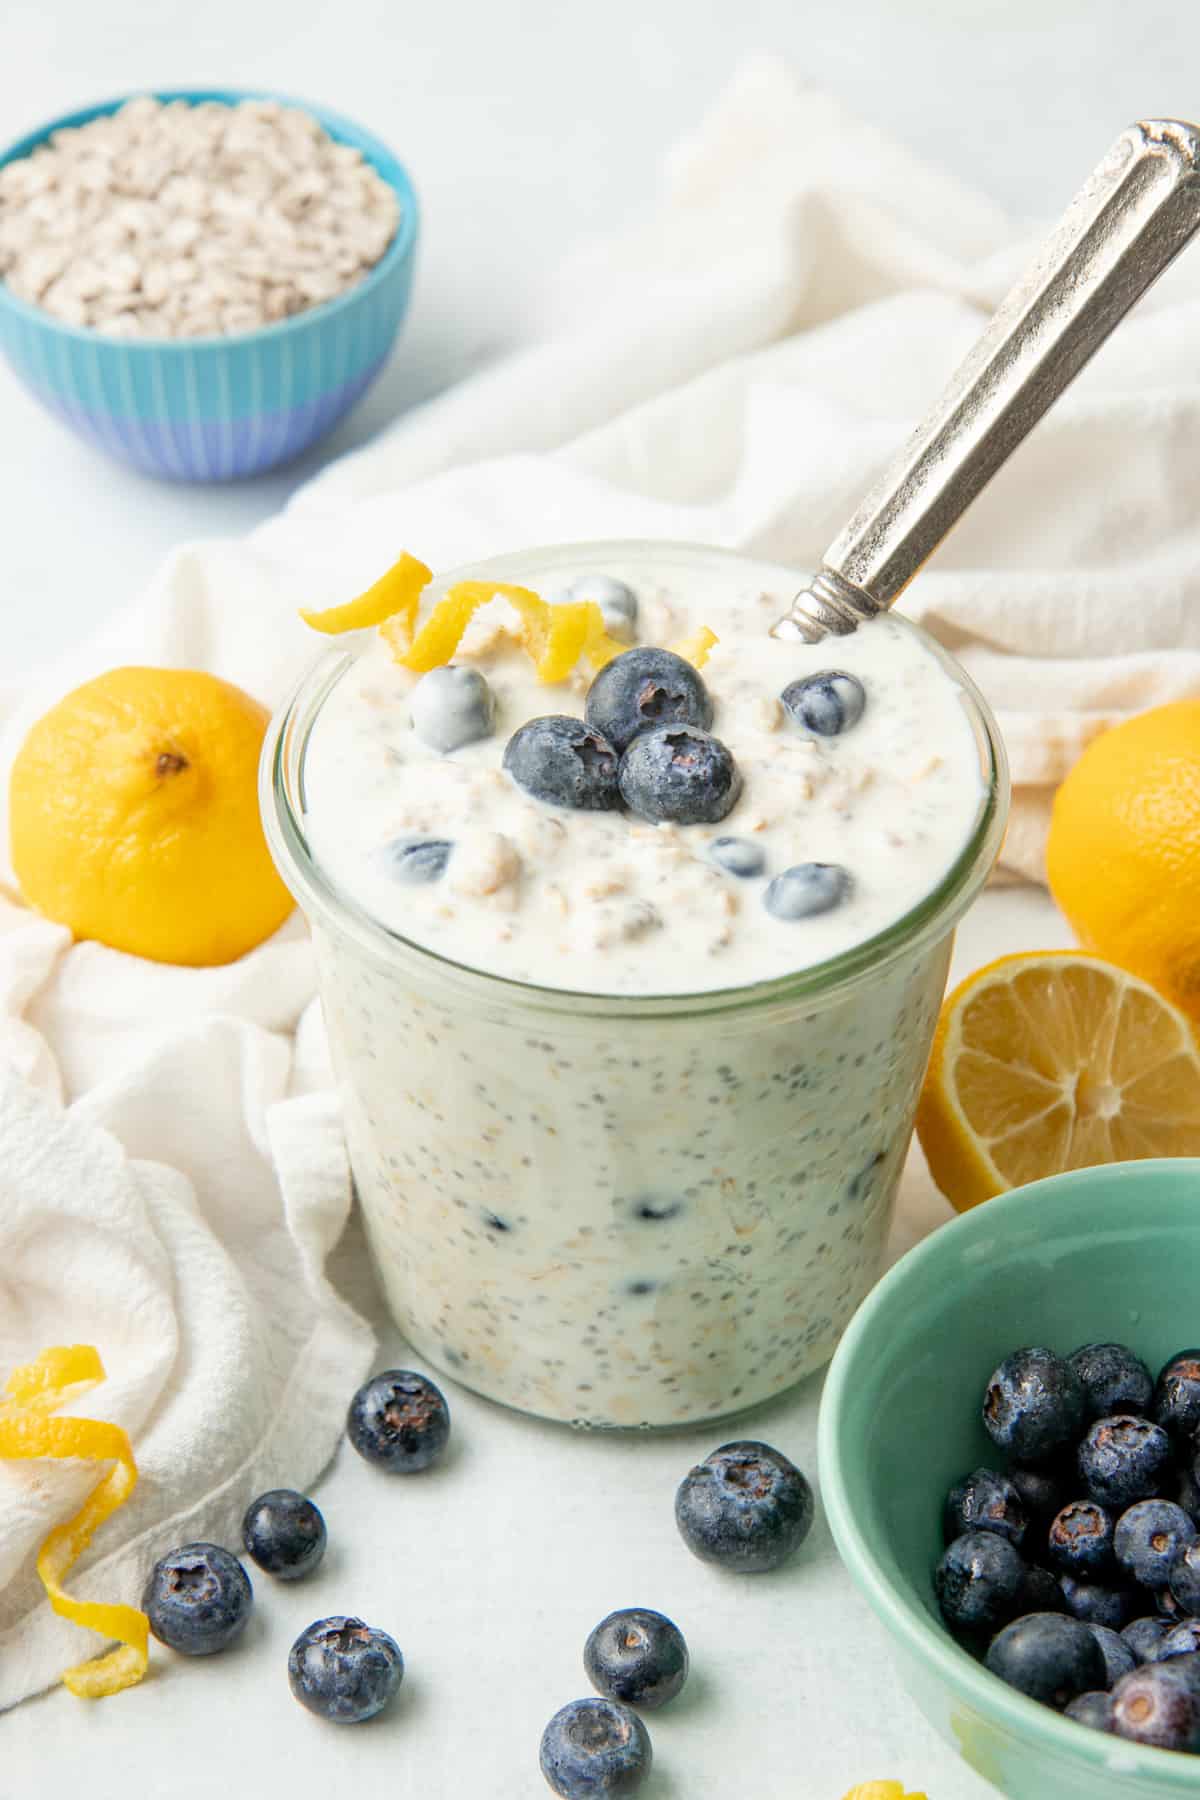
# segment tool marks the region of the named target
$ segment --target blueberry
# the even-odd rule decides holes
[[[783,690],[781,700],[792,721],[808,732],[825,737],[839,735],[856,724],[862,716],[866,701],[865,689],[855,676],[841,671],[828,670],[794,681]]]
[[[1080,1621],[1054,1613],[1026,1615],[1003,1628],[993,1639],[985,1655],[986,1668],[1025,1695],[1062,1711],[1078,1694],[1103,1688],[1105,1669],[1104,1655],[1091,1630]]]
[[[665,727],[644,731],[637,736],[621,758],[619,773],[620,794],[631,811],[647,819],[681,824],[714,823],[725,817],[735,804],[741,792],[741,776],[727,747],[718,739],[696,727]]]
[[[153,1569],[142,1595],[142,1610],[147,1614],[151,1631],[160,1641],[180,1653],[197,1657],[225,1650],[246,1628],[254,1599],[251,1584],[240,1562],[226,1549],[203,1541],[184,1545],[159,1559]]]
[[[686,1545],[699,1558],[745,1574],[775,1569],[801,1545],[811,1528],[814,1506],[812,1490],[805,1476],[782,1453],[759,1441],[739,1441],[720,1446],[684,1477],[675,1496],[675,1518]]]
[[[1174,1496],[1177,1503],[1192,1519],[1200,1529],[1200,1484],[1197,1480],[1195,1466],[1191,1468],[1184,1468],[1178,1473],[1174,1490]]]
[[[352,1445],[364,1459],[393,1473],[407,1474],[426,1470],[444,1451],[450,1431],[450,1418],[446,1400],[436,1385],[420,1374],[403,1370],[388,1370],[372,1378],[357,1391],[348,1409],[347,1434]]]
[[[244,1516],[242,1530],[244,1548],[256,1564],[266,1572],[286,1581],[296,1580],[311,1574],[322,1561],[328,1536],[322,1514],[312,1501],[291,1489],[275,1489],[262,1494],[250,1504]]]
[[[1134,1597],[1127,1589],[1062,1574],[1060,1578],[1060,1585],[1067,1613],[1086,1623],[1102,1625],[1118,1632],[1125,1626],[1134,1610]]]
[[[973,1531],[964,1534],[948,1546],[933,1572],[935,1593],[945,1620],[957,1630],[971,1632],[995,1629],[1013,1616],[1024,1587],[1025,1565],[1013,1545],[992,1531]]]
[[[1132,1651],[1138,1663],[1155,1661],[1163,1639],[1172,1627],[1169,1621],[1153,1615],[1147,1615],[1135,1619],[1123,1628],[1120,1634]]]
[[[709,847],[709,859],[726,872],[743,879],[760,875],[765,867],[765,854],[761,846],[748,839],[729,836],[723,836],[714,840]]]
[[[630,1204],[633,1217],[641,1223],[659,1223],[668,1222],[680,1216],[684,1209],[684,1202],[678,1198],[651,1193],[637,1196]]]
[[[834,909],[848,898],[853,885],[849,872],[839,865],[819,863],[803,863],[789,867],[769,883],[764,895],[764,904],[768,912],[780,920],[790,921],[819,915]]]
[[[1071,1501],[1056,1515],[1049,1528],[1047,1542],[1049,1556],[1056,1567],[1080,1579],[1104,1573],[1111,1567],[1113,1558],[1114,1522],[1112,1516],[1094,1501]]]
[[[1117,1631],[1103,1625],[1093,1623],[1088,1626],[1099,1645],[1105,1663],[1106,1675],[1104,1686],[1110,1689],[1119,1678],[1137,1665],[1138,1659],[1133,1649]]]
[[[1170,1627],[1162,1638],[1153,1661],[1165,1661],[1182,1655],[1200,1652],[1200,1618],[1188,1618]]]
[[[1129,1740],[1166,1749],[1193,1751],[1200,1749],[1200,1686],[1190,1669],[1184,1666],[1190,1659],[1180,1658],[1143,1665],[1120,1679],[1112,1693],[1114,1733]]]
[[[1031,1529],[1047,1529],[1051,1521],[1060,1510],[1067,1497],[1062,1479],[1055,1471],[1014,1466],[1008,1470],[1008,1478],[1021,1500]]]
[[[451,840],[414,836],[405,836],[395,839],[384,847],[383,856],[387,873],[397,880],[407,885],[419,885],[430,884],[440,879],[445,872],[453,847]]]
[[[1170,1626],[1190,1616],[1169,1587],[1153,1591],[1153,1597],[1156,1611]]]
[[[400,1687],[404,1671],[404,1659],[395,1641],[385,1632],[368,1626],[357,1617],[333,1616],[313,1622],[294,1642],[288,1656],[288,1680],[294,1697],[311,1712],[333,1723],[358,1723],[370,1718],[386,1708]]]
[[[504,751],[503,766],[520,788],[545,803],[581,810],[615,810],[619,805],[618,756],[610,742],[578,718],[554,715],[529,720],[514,733]]]
[[[943,1515],[944,1541],[948,1543],[972,1530],[989,1530],[999,1533],[1020,1549],[1027,1528],[1027,1518],[1024,1506],[1016,1489],[1008,1478],[982,1466],[956,1482],[947,1495]]]
[[[1167,1500],[1151,1499],[1136,1503],[1120,1515],[1115,1528],[1114,1547],[1117,1560],[1128,1575],[1145,1587],[1159,1589],[1167,1585],[1172,1564],[1180,1551],[1197,1540],[1197,1529],[1191,1518],[1181,1507]]]
[[[670,727],[696,727],[706,731],[712,725],[713,707],[706,685],[693,665],[671,651],[649,647],[634,648],[614,658],[597,674],[588,691],[585,706],[585,720],[593,730],[623,753],[638,734],[648,729]]]
[[[1085,1345],[1074,1352],[1068,1360],[1084,1388],[1087,1422],[1117,1414],[1148,1415],[1154,1386],[1153,1378],[1145,1364],[1124,1345],[1106,1343]]]
[[[1152,1417],[1180,1440],[1190,1440],[1200,1426],[1200,1349],[1189,1349],[1175,1355],[1164,1366],[1155,1385],[1152,1406]]]
[[[1103,1691],[1089,1691],[1076,1697],[1066,1706],[1064,1716],[1090,1728],[1112,1733],[1113,1706],[1111,1695]]]
[[[564,1800],[591,1800],[591,1796],[626,1795],[636,1792],[650,1771],[652,1759],[651,1741],[642,1720],[627,1707],[607,1698],[590,1697],[568,1703],[548,1722],[541,1739],[539,1761],[541,1771],[552,1790]]]
[[[607,575],[598,574],[581,577],[570,585],[569,600],[576,602],[592,601],[599,605],[606,631],[610,637],[629,642],[635,638],[638,616],[638,601],[636,593],[626,583]]]
[[[626,1609],[609,1614],[589,1635],[584,1650],[584,1668],[592,1684],[603,1696],[644,1710],[657,1709],[678,1695],[688,1675],[689,1658],[685,1641],[676,1624],[659,1612],[646,1609]]]
[[[1016,1616],[1031,1612],[1062,1612],[1067,1609],[1058,1576],[1039,1564],[1029,1564],[1026,1569],[1013,1611]]]
[[[982,1407],[983,1424],[994,1442],[1017,1462],[1036,1465],[1051,1461],[1057,1452],[1078,1437],[1084,1422],[1084,1393],[1079,1379],[1064,1360],[1047,1348],[1031,1347],[1018,1350],[1002,1362],[990,1378]]]
[[[1114,1415],[1091,1424],[1078,1449],[1078,1471],[1087,1495],[1106,1506],[1123,1510],[1139,1500],[1156,1497],[1170,1478],[1172,1455],[1170,1440],[1162,1427],[1131,1415]]]
[[[1170,1568],[1167,1589],[1180,1615],[1191,1617],[1200,1616],[1200,1540],[1194,1540],[1179,1551]]]
[[[450,664],[433,669],[423,676],[412,691],[410,702],[414,731],[424,744],[436,750],[448,753],[472,742],[488,738],[493,733],[496,708],[495,696],[484,676],[476,669]]]

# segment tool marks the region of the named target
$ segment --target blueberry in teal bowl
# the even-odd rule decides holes
[[[336,425],[380,375],[408,308],[418,230],[418,204],[408,173],[388,148],[367,130],[322,108],[259,92],[187,88],[117,98],[54,119],[0,152],[0,347],[22,384],[85,441],[149,475],[183,481],[224,481],[261,473],[301,455]]]
[[[1015,1649],[1011,1638],[992,1656],[990,1631],[981,1644],[955,1641],[940,1612],[932,1575],[945,1551],[946,1497],[967,1471],[1005,1470],[1009,1459],[985,1425],[982,1402],[994,1374],[1022,1347],[1040,1346],[1067,1364],[1081,1347],[1123,1343],[1154,1373],[1200,1337],[1200,1293],[1194,1275],[1200,1253],[1200,1159],[1182,1158],[1082,1169],[1000,1195],[939,1229],[900,1261],[861,1305],[832,1361],[821,1406],[819,1461],[823,1501],[842,1560],[887,1632],[896,1668],[920,1710],[976,1771],[1013,1800],[1156,1800],[1160,1796],[1200,1796],[1200,1758],[1115,1735],[1019,1691],[993,1671]],[[1078,1500],[1078,1468],[1065,1468],[1045,1406],[1033,1452],[1065,1504]],[[1073,1442],[1079,1411],[1068,1382],[1055,1391],[1056,1408],[1069,1414]],[[1034,1629],[1082,1644],[1075,1620]],[[1072,1677],[1094,1692],[1096,1670],[1081,1667]],[[1153,1615],[1159,1596],[1145,1587],[1139,1611]],[[1094,1579],[1115,1585],[1126,1578],[1117,1566]],[[1131,1687],[1116,1710],[1144,1705]],[[1019,1554],[1034,1556],[1028,1533]],[[1040,1602],[1031,1616],[1051,1617]],[[1186,1571],[1172,1568],[1181,1589]]]

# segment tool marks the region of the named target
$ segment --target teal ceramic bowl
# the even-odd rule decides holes
[[[822,1401],[818,1455],[823,1500],[842,1560],[888,1632],[899,1672],[924,1715],[978,1773],[1014,1800],[1155,1800],[1168,1796],[1200,1796],[1200,1758],[1140,1747],[1075,1724],[1008,1688],[957,1646],[940,1622],[930,1576],[942,1548],[940,1509],[954,1479],[981,1463],[1000,1464],[978,1417],[991,1370],[1015,1347],[1037,1343],[1068,1353],[1086,1341],[1127,1341],[1155,1370],[1173,1353],[1200,1340],[1200,1159],[1177,1159],[1086,1169],[1025,1187],[986,1203],[934,1233],[900,1261],[859,1308],[831,1364]]]
[[[376,137],[344,118],[307,102],[260,90],[154,89],[157,99],[232,103],[244,98],[273,99],[308,110],[336,141],[355,147],[397,194],[402,216],[392,244],[359,285],[326,303],[254,332],[186,339],[121,339],[69,325],[17,297],[0,280],[0,347],[20,381],[54,414],[90,444],[149,475],[186,482],[226,481],[265,472],[298,456],[334,427],[361,398],[383,369],[408,306],[418,231],[417,199],[405,168]],[[131,94],[56,118],[0,152],[0,165],[27,155],[54,132],[118,110]]]

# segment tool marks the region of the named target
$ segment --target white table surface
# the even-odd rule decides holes
[[[659,1761],[645,1800],[710,1800],[752,1792],[766,1800],[837,1800],[852,1781],[889,1773],[941,1800],[983,1800],[991,1792],[937,1741],[886,1674],[859,1687],[860,1656],[879,1657],[879,1633],[838,1565],[822,1519],[796,1563],[773,1580],[731,1584],[691,1561],[674,1535],[670,1499],[681,1472],[715,1440],[709,1432],[656,1439],[569,1438],[455,1394],[456,1450],[443,1471],[414,1484],[388,1482],[344,1451],[318,1493],[331,1525],[331,1552],[317,1582],[289,1590],[258,1581],[260,1604],[246,1642],[226,1657],[195,1665],[160,1655],[153,1680],[115,1701],[91,1707],[57,1691],[0,1719],[0,1800],[248,1795],[388,1794],[398,1800],[536,1800],[536,1739],[553,1708],[585,1688],[578,1657],[588,1628],[615,1604],[656,1603],[681,1618],[694,1648],[690,1696],[653,1726]],[[644,203],[648,173],[751,49],[774,50],[932,156],[954,155],[962,173],[1021,215],[1043,214],[1129,117],[1190,109],[1200,22],[1166,0],[972,0],[845,0],[835,7],[796,0],[507,0],[340,0],[210,0],[184,7],[178,0],[9,0],[0,20],[0,132],[6,141],[56,111],[141,84],[259,83],[324,101],[372,126],[408,159],[424,199],[425,229],[413,315],[399,354],[366,405],[319,452],[322,461],[525,336],[540,277],[579,235],[619,223]],[[0,369],[2,608],[0,675],[11,678],[82,633],[144,584],[164,550],[184,538],[239,533],[275,511],[318,460],[230,489],[157,486],[102,460],[45,417]],[[349,1734],[314,1722],[289,1699],[282,1667],[291,1636],[315,1615],[353,1609],[396,1632],[410,1662],[400,1704],[377,1724]],[[956,963],[962,971],[1006,950],[1068,941],[1048,901],[1028,893],[987,895],[961,931]],[[751,1422],[814,1473],[815,1381]],[[907,1181],[898,1245],[946,1215],[917,1159]],[[565,1444],[586,1478],[564,1488],[552,1476]],[[402,1352],[385,1338],[379,1366]]]

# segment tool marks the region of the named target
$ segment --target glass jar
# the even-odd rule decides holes
[[[939,886],[887,930],[833,959],[769,983],[682,996],[608,996],[534,987],[457,964],[386,929],[356,905],[311,855],[304,831],[304,756],[313,721],[354,655],[335,649],[310,674],[274,721],[263,757],[263,817],[275,860],[309,920],[352,1166],[374,1258],[395,1320],[428,1363],[487,1397],[545,1417],[593,1427],[668,1427],[714,1419],[771,1397],[822,1365],[880,1269],[896,1190],[948,969],[954,926],[993,868],[1008,807],[1005,757],[994,722],[978,691],[952,660],[926,640],[959,687],[978,747],[982,797],[971,838]],[[564,575],[657,556],[728,562],[729,552],[610,543],[533,551],[453,573],[432,594],[458,579],[516,580],[550,590]],[[744,569],[787,583],[780,571],[734,558]]]

